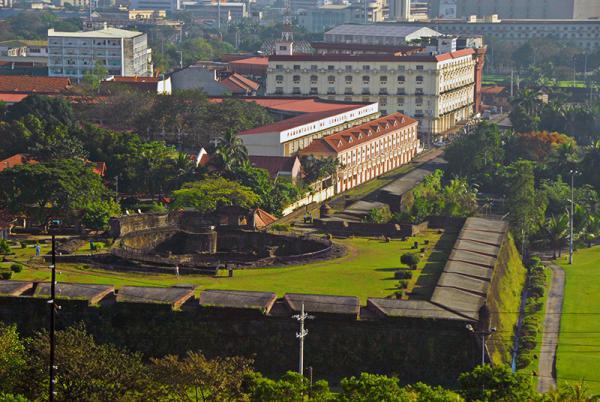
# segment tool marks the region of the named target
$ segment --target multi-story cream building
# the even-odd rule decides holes
[[[298,153],[302,155],[310,155],[318,158],[325,157],[334,157],[340,162],[341,167],[338,171],[336,181],[336,193],[342,192],[376,177],[411,161],[417,152],[419,144],[417,137],[417,121],[398,112],[390,115],[384,116],[330,135],[317,139]]]
[[[321,110],[303,114],[260,127],[240,132],[238,135],[242,140],[248,151],[249,156],[292,156],[315,140],[372,120],[380,116],[377,103],[369,104],[346,104],[340,103],[330,105],[331,107]]]
[[[346,53],[358,48],[363,54],[344,54],[276,55],[270,56],[267,77],[266,94],[273,96],[316,96],[332,100],[370,102],[378,102],[382,115],[397,112],[411,116],[419,121],[419,130],[426,141],[455,127],[458,122],[469,118],[474,114],[476,79],[476,51],[470,48],[438,54],[389,51],[377,54],[366,53],[366,48],[374,45],[341,45]]]
[[[75,32],[58,32],[53,29],[48,29],[48,76],[63,76],[81,79],[87,71],[92,71],[97,64],[105,66],[109,75],[122,76],[152,76],[151,50],[148,46],[146,33],[112,28],[105,28],[100,30]]]

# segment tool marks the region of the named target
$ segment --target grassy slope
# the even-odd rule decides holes
[[[514,338],[514,332],[518,319],[518,312],[520,307],[522,290],[526,279],[526,270],[521,261],[521,258],[515,246],[513,238],[509,234],[508,243],[503,247],[508,247],[508,257],[505,274],[501,277],[498,285],[496,289],[496,297],[492,300],[488,301],[491,312],[499,311],[496,326],[497,332],[490,337],[492,348],[492,360],[496,363],[502,363],[510,364],[511,360],[511,354]]]
[[[565,291],[557,358],[557,374],[559,383],[568,380],[572,383],[579,379],[589,380],[586,385],[592,393],[600,394],[600,246],[578,250],[574,256],[574,264],[569,266],[565,256],[556,261],[564,268],[566,275]]]
[[[413,237],[405,241],[396,240],[386,243],[380,240],[359,238],[338,241],[349,249],[347,255],[337,259],[290,267],[240,270],[236,271],[233,278],[222,276],[216,278],[204,276],[181,276],[179,280],[173,275],[165,274],[153,275],[124,273],[84,267],[73,264],[58,264],[58,281],[71,282],[113,284],[120,287],[125,284],[143,286],[169,286],[177,283],[196,284],[201,288],[273,291],[280,295],[289,292],[312,293],[359,296],[364,303],[367,297],[385,297],[394,293],[397,280],[393,279],[394,271],[400,267],[400,255],[409,250],[415,239],[421,244],[424,239],[430,240],[425,259],[419,265],[419,273],[427,263],[427,274],[437,267],[440,272],[445,262],[437,258],[433,261],[427,261],[432,249],[441,236],[435,231],[427,231],[424,236]],[[23,280],[49,280],[50,274],[49,269],[28,267],[21,273],[14,275],[12,279]],[[27,249],[31,254],[33,249]],[[29,258],[23,255],[22,259]]]

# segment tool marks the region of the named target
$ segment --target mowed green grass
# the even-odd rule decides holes
[[[217,277],[194,275],[182,275],[178,278],[169,274],[159,274],[155,275],[126,273],[86,267],[78,264],[57,264],[58,280],[64,282],[110,284],[120,287],[124,285],[145,286],[170,286],[176,284],[193,284],[203,289],[273,291],[279,296],[290,292],[358,296],[364,303],[367,297],[385,297],[394,293],[398,281],[393,278],[395,269],[401,268],[400,256],[410,250],[410,246],[417,240],[426,250],[425,257],[419,265],[419,272],[425,267],[427,277],[436,271],[441,272],[446,259],[438,257],[427,260],[441,236],[437,231],[429,230],[422,235],[410,238],[406,241],[394,240],[388,243],[378,239],[359,238],[335,240],[347,248],[347,254],[339,258],[295,266],[236,270],[233,278],[228,278],[225,272]],[[13,280],[25,280],[48,281],[50,277],[50,270],[46,267],[27,266],[21,273],[13,275]],[[426,246],[422,245],[425,238],[431,243]],[[451,245],[454,240],[443,241]]]
[[[586,380],[586,384],[592,394],[600,394],[600,246],[580,249],[574,255],[574,265],[568,265],[566,255],[557,261],[564,268],[566,275],[565,291],[557,358],[557,376],[560,384],[566,380],[573,384],[580,379]]]

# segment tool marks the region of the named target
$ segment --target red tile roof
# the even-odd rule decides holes
[[[247,135],[267,133],[280,132],[289,129],[307,124],[352,110],[363,106],[365,105],[353,105],[331,110],[309,113],[304,114],[263,126],[238,133],[238,135]]]
[[[325,153],[332,154],[336,154],[342,151],[372,140],[388,133],[413,124],[417,124],[417,120],[400,113],[394,113],[345,130],[313,141],[305,148],[299,151],[300,155],[320,154]]]
[[[377,62],[401,62],[405,61],[426,62],[437,62],[474,54],[474,50],[470,48],[466,48],[453,52],[445,53],[437,55],[421,54],[412,55],[374,54],[360,54],[356,55],[344,54],[308,54],[286,55],[277,55],[268,57],[270,61],[354,61]]]
[[[227,87],[232,93],[240,93],[245,94],[256,91],[260,86],[259,84],[247,78],[242,75],[237,73],[234,73],[226,78],[220,81],[220,83]]]
[[[294,156],[292,157],[276,156],[249,156],[249,160],[252,166],[258,168],[264,169],[268,171],[271,178],[276,178],[279,172],[292,172],[295,163],[298,158]]]
[[[263,210],[259,208],[257,208],[254,212],[254,226],[257,228],[263,228],[276,221],[278,221],[276,217]]]
[[[504,90],[505,92],[506,88],[502,86],[483,86],[481,89],[481,93],[484,94],[496,95],[501,94]]]
[[[249,57],[241,59],[235,60],[228,62],[231,64],[247,64],[263,66],[267,66],[269,61],[269,57],[265,56],[258,56],[254,57]]]
[[[19,102],[28,96],[28,94],[24,94],[6,93],[0,93],[0,102],[13,103],[17,103]]]
[[[18,75],[0,75],[0,92],[11,93],[36,94],[59,94],[65,92],[71,85],[70,79],[65,77],[26,76]]]
[[[3,170],[28,163],[29,164],[34,164],[38,163],[38,162],[23,154],[15,154],[15,155],[0,161],[0,172],[4,171]]]
[[[113,80],[111,81],[117,82],[138,83],[136,82],[147,83],[157,83],[160,81],[158,77],[152,77],[130,76],[114,76]]]

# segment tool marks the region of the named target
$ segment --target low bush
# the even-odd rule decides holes
[[[290,230],[290,226],[287,224],[274,224],[270,226],[270,230],[271,229],[275,231],[288,231]]]
[[[25,242],[21,241],[20,243],[20,247],[23,249],[27,248],[27,244]]]
[[[404,279],[400,280],[399,281],[397,287],[400,289],[407,289],[408,287],[408,280]]]
[[[418,254],[414,253],[406,253],[401,256],[401,263],[402,263],[408,266],[412,269],[416,269],[417,266],[420,261],[420,258]]]
[[[519,340],[519,348],[523,350],[523,351],[530,350],[534,349],[536,345],[536,337],[534,336],[521,336]]]
[[[412,279],[413,275],[414,274],[410,271],[406,270],[397,270],[399,271],[395,271],[394,276],[395,279],[403,280],[404,279],[408,279],[406,280]]]
[[[9,254],[11,250],[10,251],[10,246],[7,240],[3,239],[0,239],[0,254]]]
[[[23,272],[22,271],[24,266],[18,263],[15,263],[10,266],[10,270],[15,273]]]
[[[534,357],[532,353],[530,352],[524,352],[518,354],[516,364],[517,364],[517,368],[522,369],[526,367],[533,361]]]
[[[0,278],[4,280],[10,280],[12,277],[13,272],[11,271],[4,271],[0,272]]]

